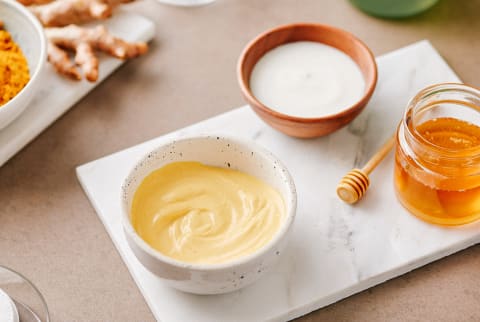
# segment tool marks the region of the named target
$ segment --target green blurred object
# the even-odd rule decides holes
[[[367,13],[372,15],[387,18],[403,18],[415,15],[425,11],[430,8],[438,2],[438,0],[350,0],[351,3]]]

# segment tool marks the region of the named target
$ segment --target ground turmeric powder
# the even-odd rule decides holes
[[[5,104],[21,91],[28,82],[30,77],[29,74],[29,70],[27,61],[20,48],[13,40],[10,34],[4,30],[0,30],[0,107]]]

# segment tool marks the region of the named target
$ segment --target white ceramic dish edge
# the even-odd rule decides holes
[[[46,61],[47,50],[46,49],[47,43],[43,28],[35,16],[25,7],[16,1],[8,0],[0,0],[0,19],[4,22],[6,30],[11,34],[15,42],[19,45],[27,59],[29,65],[30,75],[30,79],[24,88],[14,97],[8,102],[4,106],[0,107],[0,130],[4,128],[19,116],[25,110],[37,91],[41,83],[41,77]]]

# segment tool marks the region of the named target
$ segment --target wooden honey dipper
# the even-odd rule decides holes
[[[393,147],[395,140],[395,134],[375,153],[362,169],[353,169],[342,178],[336,189],[338,197],[348,204],[353,204],[360,200],[364,195],[369,186],[370,182],[368,176],[386,156]]]

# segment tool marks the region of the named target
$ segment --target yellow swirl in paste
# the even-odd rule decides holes
[[[285,218],[285,203],[279,192],[262,181],[250,175],[234,170],[209,166],[196,162],[176,162],[167,165],[153,172],[146,177],[135,192],[131,210],[131,221],[134,228],[144,241],[163,254],[183,262],[209,264],[224,263],[251,254],[269,242],[280,228]]]

